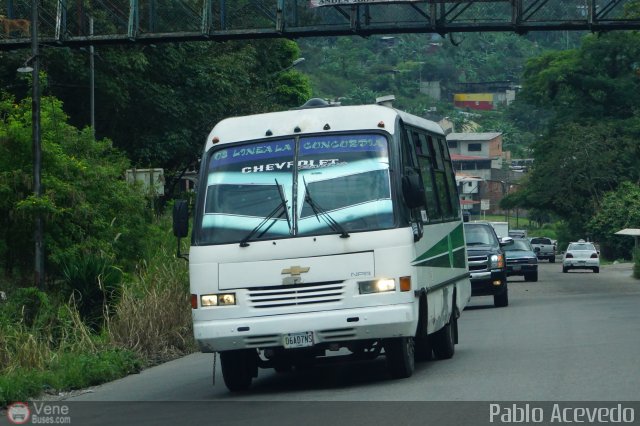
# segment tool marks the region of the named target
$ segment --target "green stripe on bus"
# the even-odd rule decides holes
[[[417,257],[414,261],[421,265],[429,261],[433,258],[446,254],[449,258],[449,265],[456,265],[458,264],[453,253],[454,249],[464,248],[464,243],[463,224],[461,223],[446,236],[439,241],[423,254]],[[441,264],[441,260],[436,263]]]

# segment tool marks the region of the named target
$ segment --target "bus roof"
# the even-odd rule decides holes
[[[213,145],[212,140],[218,138],[220,144],[261,139],[269,137],[278,137],[303,134],[320,133],[328,131],[371,130],[380,130],[379,123],[384,123],[384,130],[392,134],[395,132],[396,118],[400,117],[405,123],[428,129],[437,134],[444,135],[440,126],[436,123],[389,107],[377,105],[360,105],[356,106],[334,106],[318,108],[300,109],[228,118],[219,122],[210,133],[206,142],[205,151],[210,149]]]

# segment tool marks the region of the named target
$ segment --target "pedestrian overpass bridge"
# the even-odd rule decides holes
[[[37,16],[37,40],[39,45],[76,46],[139,43],[151,44],[165,42],[192,41],[224,41],[237,39],[290,38],[356,35],[364,37],[377,34],[418,33],[494,32],[513,32],[521,34],[534,31],[602,31],[640,29],[640,0],[481,0],[471,1],[449,0],[170,0],[22,0],[0,0],[0,51],[31,46],[33,16]],[[35,3],[37,14],[32,10]]]

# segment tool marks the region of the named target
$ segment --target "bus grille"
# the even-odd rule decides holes
[[[345,286],[343,281],[315,283],[250,289],[248,293],[248,300],[251,307],[260,309],[285,307],[290,306],[299,306],[340,302],[344,297],[344,292]]]

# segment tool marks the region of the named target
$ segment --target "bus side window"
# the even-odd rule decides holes
[[[410,129],[405,129],[405,132],[403,134],[403,139],[401,145],[403,165],[407,167],[416,168],[418,167],[415,144]]]
[[[440,138],[438,140],[444,157],[445,175],[449,189],[451,208],[453,218],[458,218],[460,210],[459,212],[460,207],[458,190],[455,178],[455,174],[453,168],[448,149],[448,147],[444,139]]]
[[[458,203],[459,205],[457,190],[455,186],[455,180],[452,175],[452,170],[447,148],[444,144],[443,138],[435,138],[430,135],[427,138],[428,149],[431,154],[431,160],[433,167],[433,180],[441,214],[443,219],[455,219],[458,215]]]
[[[423,133],[419,133],[418,138],[421,149],[421,155],[418,156],[418,161],[420,168],[427,201],[427,213],[430,221],[439,220],[442,218],[437,192],[434,175],[434,168],[432,151],[429,147],[427,136]]]
[[[414,147],[415,145],[415,150],[418,156],[423,154],[423,149],[420,138],[419,134],[417,132],[413,132],[412,135],[412,139]]]

